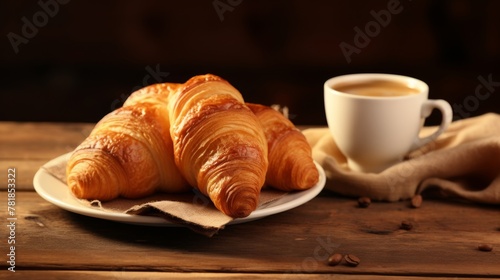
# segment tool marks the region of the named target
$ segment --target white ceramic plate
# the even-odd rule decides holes
[[[44,169],[40,168],[35,175],[33,181],[36,192],[42,197],[49,202],[68,211],[87,216],[109,220],[119,222],[142,225],[157,226],[182,226],[168,221],[160,217],[133,215],[123,213],[109,212],[85,205],[78,201],[78,199],[72,195],[68,187],[58,179],[54,177]],[[320,165],[316,163],[320,176],[318,183],[313,187],[304,191],[290,193],[274,201],[259,207],[247,217],[233,220],[228,224],[234,224],[247,222],[289,210],[305,203],[309,201],[319,194],[325,185],[326,179],[324,171]],[[52,159],[48,164],[56,164],[64,161],[68,154]]]

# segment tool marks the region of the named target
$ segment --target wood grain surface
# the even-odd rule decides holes
[[[279,279],[289,277],[296,279],[330,279],[331,274],[336,274],[336,279],[394,279],[430,277],[437,279],[448,277],[500,277],[500,207],[479,205],[457,201],[438,200],[425,197],[421,208],[412,208],[409,201],[390,203],[373,202],[368,208],[358,208],[356,199],[342,197],[325,190],[310,202],[289,211],[247,223],[228,226],[212,238],[202,236],[182,227],[149,227],[124,224],[75,214],[59,208],[41,198],[33,189],[32,178],[41,164],[74,148],[87,136],[93,124],[68,124],[0,123],[0,187],[0,202],[7,208],[6,170],[9,166],[17,169],[16,204],[16,267],[21,275],[26,275],[27,279],[36,279],[36,275],[45,275],[44,279],[86,279],[90,276],[94,279],[158,279],[162,278],[183,279],[194,277],[201,279]],[[356,268],[343,263],[334,267],[326,265],[327,257],[334,252],[344,254],[354,254],[362,261]],[[494,248],[491,252],[478,251],[477,246],[482,243],[492,244]],[[410,230],[400,229],[401,221],[409,221],[414,227]],[[2,260],[0,277],[8,274],[6,261]],[[1,241],[4,259],[8,248],[5,240]],[[1,230],[3,237],[6,230],[5,225]]]

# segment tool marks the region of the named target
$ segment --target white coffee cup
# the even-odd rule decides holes
[[[340,151],[348,158],[348,168],[354,171],[378,173],[403,160],[404,156],[411,151],[431,142],[446,130],[452,119],[452,109],[448,102],[441,100],[428,100],[429,89],[427,84],[420,80],[411,77],[389,74],[350,74],[331,78],[324,83],[324,96],[325,110],[329,129]],[[442,119],[440,126],[434,133],[423,138],[418,137],[425,120],[435,108],[441,111]]]

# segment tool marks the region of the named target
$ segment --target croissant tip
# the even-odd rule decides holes
[[[246,207],[245,208],[241,208],[236,210],[236,211],[231,213],[230,216],[234,218],[243,218],[249,216],[254,210],[254,209]]]
[[[67,171],[67,176],[66,183],[72,194],[76,197],[80,199],[84,199],[86,192],[86,184],[85,182],[87,178],[81,171],[89,167],[89,165],[84,161],[71,166]]]
[[[67,184],[71,192],[75,197],[79,198],[83,198],[83,190],[82,192],[81,188],[78,183],[74,182],[68,182],[68,184]]]
[[[238,192],[230,194],[228,198],[229,202],[224,212],[233,218],[243,218],[248,216],[257,208],[259,193],[252,190],[241,188]]]
[[[117,186],[111,187],[111,175],[106,171],[110,171],[107,169],[101,170],[95,165],[86,160],[80,160],[68,169],[67,185],[74,196],[80,199],[97,199],[103,201],[114,199],[119,195]]]
[[[80,177],[82,176],[76,176],[76,178],[74,177],[68,180],[67,184],[71,192],[76,198],[81,199],[88,199],[89,197],[89,191],[88,184],[84,183],[84,180]]]
[[[319,173],[315,167],[314,169],[310,169],[310,170],[307,174],[304,180],[305,184],[304,185],[308,188],[309,188],[317,184],[319,180]]]

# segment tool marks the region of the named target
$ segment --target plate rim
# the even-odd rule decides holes
[[[183,227],[186,225],[171,222],[161,217],[128,214],[118,212],[104,211],[97,208],[86,206],[79,202],[77,198],[72,195],[66,185],[54,176],[44,169],[44,166],[58,162],[69,156],[70,152],[52,159],[45,163],[38,169],[33,178],[33,185],[36,192],[45,200],[54,205],[67,211],[85,216],[106,220],[131,224],[151,226],[160,226]],[[318,195],[324,187],[326,183],[326,176],[324,170],[318,162],[314,161],[319,174],[319,179],[317,184],[309,189],[302,191],[291,192],[280,198],[275,201],[271,202],[261,209],[257,208],[247,217],[234,219],[226,224],[229,225],[248,222],[290,210],[308,202]],[[66,195],[74,199],[74,203],[62,200],[51,193],[60,189],[50,191],[49,188],[60,188],[60,186],[52,187],[48,186],[44,186],[43,181],[49,180],[48,184],[53,182],[62,186],[66,186],[62,195]],[[280,204],[279,201],[291,196],[297,197]]]

